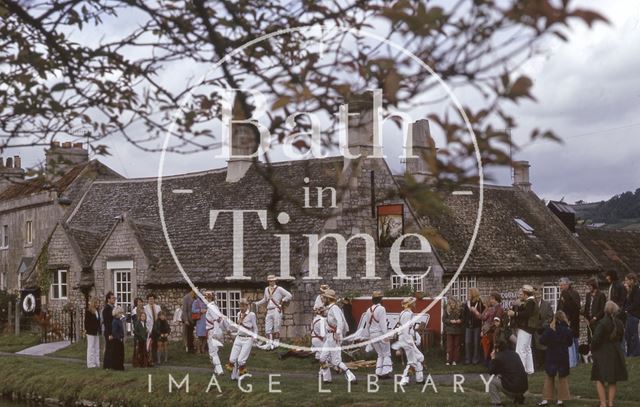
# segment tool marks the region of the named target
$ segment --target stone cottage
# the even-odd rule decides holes
[[[602,267],[595,257],[545,205],[543,201],[532,191],[529,176],[529,163],[525,161],[514,162],[514,186],[485,186],[482,217],[474,248],[460,276],[451,286],[450,294],[466,301],[469,288],[476,286],[484,297],[494,290],[501,294],[506,307],[517,298],[519,288],[524,284],[529,284],[542,290],[543,298],[556,306],[560,293],[558,283],[559,278],[566,276],[571,279],[584,300],[586,281],[601,271]],[[450,210],[441,217],[431,221],[445,237],[456,235],[456,239],[448,238],[450,249],[439,253],[445,270],[445,285],[462,261],[473,232],[479,200],[479,188],[463,188],[445,197],[445,204]]]
[[[435,254],[422,249],[416,236],[405,239],[399,264],[407,278],[396,277],[390,262],[391,247],[380,247],[377,243],[379,209],[392,205],[399,213],[404,233],[419,232],[420,225],[410,206],[398,193],[399,187],[384,159],[330,157],[319,159],[275,163],[270,166],[238,160],[229,162],[228,168],[163,178],[160,187],[163,196],[159,199],[157,178],[94,181],[88,188],[65,220],[58,223],[29,272],[29,283],[48,282],[47,276],[61,272],[65,274],[69,293],[66,298],[48,297],[49,307],[60,307],[71,301],[83,306],[85,296],[94,295],[104,298],[105,292],[114,291],[120,303],[129,308],[134,298],[154,292],[171,318],[189,288],[176,260],[197,287],[216,291],[220,308],[232,319],[238,313],[240,297],[256,298],[264,290],[267,274],[276,274],[284,287],[292,291],[295,298],[285,312],[283,335],[290,337],[306,334],[312,317],[312,305],[322,283],[328,283],[341,295],[366,295],[376,289],[385,290],[409,282],[417,290],[437,294],[441,288],[443,270]],[[358,125],[350,147],[353,154],[370,155],[372,145],[370,112]],[[415,124],[415,149],[429,150],[428,127],[424,121]],[[416,177],[427,176],[423,163],[408,163]],[[162,206],[166,230],[176,258],[171,253],[163,232],[159,201]],[[244,211],[241,230],[231,210]],[[339,260],[339,243],[347,247],[346,261]],[[314,235],[320,240],[317,254],[312,251]],[[243,245],[233,238],[241,231],[243,235]]]
[[[64,219],[69,209],[86,190],[94,180],[120,178],[120,175],[96,160],[89,160],[88,152],[81,143],[65,143],[53,142],[45,152],[46,165],[42,174],[34,178],[25,178],[25,173],[19,156],[0,159],[0,290],[15,292],[20,291],[22,277],[32,264],[33,259],[39,252],[58,221]]]

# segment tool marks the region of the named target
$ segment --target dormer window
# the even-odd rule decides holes
[[[527,236],[532,237],[534,236],[534,228],[528,224],[523,220],[519,218],[514,218],[515,222],[518,226]]]

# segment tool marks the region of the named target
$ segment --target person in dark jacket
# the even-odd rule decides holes
[[[627,296],[626,289],[623,282],[618,279],[618,273],[614,270],[608,270],[606,273],[606,279],[610,285],[608,291],[607,296],[607,300],[613,301],[619,306],[621,310],[624,308],[625,301]],[[622,312],[618,315],[624,315]]]
[[[540,343],[540,337],[546,328],[549,327],[554,315],[554,311],[550,303],[542,298],[542,287],[538,288],[534,286],[535,292],[535,297],[539,312],[538,311],[539,317],[538,326],[533,336],[533,344],[532,348],[533,352],[534,366],[535,370],[539,370],[543,367],[545,359],[546,346]]]
[[[604,306],[607,300],[605,294],[599,290],[598,283],[595,278],[592,278],[587,281],[587,288],[588,292],[585,299],[585,305],[582,313],[588,322],[590,329],[588,333],[588,342],[590,345],[592,333],[600,319],[604,316]]]
[[[508,316],[516,318],[517,332],[516,351],[521,358],[524,367],[527,374],[533,374],[534,370],[532,350],[532,340],[533,334],[537,328],[539,323],[539,310],[534,295],[534,288],[530,285],[525,285],[521,288],[520,295],[520,304],[514,309],[508,311]]]
[[[481,335],[482,317],[485,307],[482,302],[479,290],[474,287],[469,290],[469,298],[467,302],[465,302],[463,310],[463,318],[465,329],[465,364],[471,364],[469,363],[479,364],[481,357],[481,348],[480,343]]]
[[[122,307],[118,305],[113,310],[112,330],[111,334],[112,338],[112,369],[117,370],[124,370],[124,340],[125,334],[123,320],[124,311]]]
[[[112,355],[113,351],[112,334],[113,308],[116,300],[113,292],[108,292],[106,295],[106,304],[102,312],[103,333],[105,340],[105,349],[103,367],[105,369],[113,369],[113,359]]]
[[[595,381],[600,402],[600,407],[613,406],[616,393],[616,386],[617,382],[628,380],[625,358],[620,345],[623,335],[624,328],[622,322],[615,316],[619,310],[618,306],[612,301],[608,301],[605,305],[605,315],[600,321],[596,327],[592,340],[592,349],[593,363],[591,373],[591,380]],[[605,387],[608,383],[608,393]]]
[[[84,328],[87,340],[87,368],[100,368],[100,344],[99,337],[101,330],[101,319],[99,310],[100,300],[94,296],[87,304],[84,321]]]
[[[489,393],[492,406],[502,406],[500,393],[504,393],[507,396],[513,399],[515,404],[524,404],[524,394],[528,389],[528,376],[524,369],[522,362],[519,356],[516,352],[509,350],[505,342],[501,341],[496,344],[492,353],[488,372],[494,376],[489,385]]]
[[[195,342],[194,333],[195,323],[192,318],[191,313],[193,303],[196,297],[196,293],[192,290],[183,297],[182,305],[181,309],[183,329],[183,338],[185,345],[185,350],[189,353],[195,353]]]
[[[450,296],[447,300],[447,304],[444,308],[443,317],[443,321],[446,344],[446,365],[455,365],[460,362],[460,352],[461,340],[465,329],[463,323],[463,310],[458,300],[454,297]]]
[[[133,326],[134,340],[134,350],[132,363],[133,367],[149,367],[153,366],[147,347],[148,337],[148,333],[146,325],[146,313],[142,310],[137,312],[137,315]]]
[[[544,331],[540,337],[540,342],[546,347],[545,358],[545,378],[543,388],[543,401],[537,404],[540,406],[548,405],[549,401],[554,399],[555,387],[555,377],[558,376],[558,383],[556,400],[558,405],[563,405],[564,401],[570,399],[570,394],[568,380],[567,378],[570,372],[569,363],[569,348],[573,343],[573,335],[569,327],[567,318],[563,311],[558,311],[550,324]]]
[[[171,330],[168,320],[166,319],[166,315],[164,311],[161,311],[158,315],[158,321],[154,325],[153,329],[154,329],[152,336],[158,345],[157,358],[156,362],[159,366],[163,361],[167,363],[168,357],[168,341]],[[205,319],[204,315],[202,318]]]
[[[578,351],[580,332],[580,319],[581,301],[579,293],[572,287],[571,279],[564,277],[559,280],[559,285],[561,292],[557,310],[563,311],[566,315],[569,321],[569,325],[574,336],[574,342],[570,351],[570,367],[572,368],[576,366],[579,358]]]
[[[625,279],[625,285],[627,289],[627,296],[624,309],[626,318],[625,338],[627,347],[626,354],[628,356],[640,356],[640,341],[638,333],[638,327],[640,319],[640,289],[638,285],[638,279],[635,273],[629,273]]]

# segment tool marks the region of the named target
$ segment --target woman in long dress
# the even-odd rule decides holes
[[[615,317],[619,309],[618,305],[612,301],[608,301],[605,305],[605,315],[598,323],[594,332],[591,345],[592,349],[593,362],[591,373],[591,380],[596,381],[596,385],[601,407],[609,407],[613,406],[617,387],[617,382],[628,380],[625,357],[622,350],[621,341],[624,335],[624,328],[621,321]],[[608,384],[608,395],[606,390]]]

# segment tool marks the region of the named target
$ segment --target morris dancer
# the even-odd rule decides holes
[[[327,333],[326,324],[326,319],[324,316],[324,306],[320,305],[319,307],[314,307],[315,316],[312,323],[311,330],[311,345],[314,350],[315,348],[315,356],[316,360],[319,360],[322,346]]]
[[[372,301],[373,305],[366,311],[365,318],[367,322],[367,328],[369,333],[368,337],[371,341],[371,345],[378,355],[376,365],[376,375],[380,378],[385,379],[389,378],[393,368],[391,357],[390,342],[390,338],[377,340],[375,339],[386,334],[388,330],[386,313],[386,309],[381,305],[383,296],[381,291],[374,291],[372,294]]]
[[[207,310],[204,317],[206,322],[207,344],[210,358],[214,368],[214,374],[219,375],[224,373],[218,353],[219,350],[223,345],[224,338],[223,331],[228,329],[228,322],[215,303],[215,294],[211,291],[207,291],[204,298],[208,301]]]
[[[265,319],[265,333],[269,340],[268,342],[258,348],[265,350],[272,350],[278,347],[280,342],[279,340],[282,317],[283,312],[282,307],[283,303],[291,301],[293,295],[283,288],[276,285],[276,278],[274,274],[267,277],[268,285],[264,291],[264,298],[254,303],[257,307],[263,304],[267,303],[267,311]]]
[[[322,295],[326,290],[330,288],[328,285],[324,284],[323,283],[320,287],[320,294],[318,294],[314,302],[314,310],[318,308],[323,308],[324,304],[323,302]]]
[[[415,298],[405,298],[402,302],[403,311],[400,313],[398,325],[400,329],[399,334],[398,341],[394,343],[392,347],[398,350],[403,349],[407,359],[407,364],[400,383],[402,385],[407,385],[410,380],[409,375],[413,372],[415,372],[416,383],[424,383],[423,370],[423,366],[424,356],[419,350],[415,342],[413,325],[411,322],[413,319],[413,310],[416,300]]]
[[[343,336],[347,331],[346,323],[342,311],[336,304],[335,290],[327,289],[323,294],[326,316],[327,332],[324,339],[323,346],[319,359],[321,365],[319,374],[324,383],[330,383],[332,379],[330,367],[339,369],[344,372],[346,380],[351,383],[356,384],[357,380],[355,376],[342,361],[341,351],[338,347],[341,345]]]
[[[232,372],[231,377],[232,381],[238,379],[247,373],[246,368],[246,364],[252,347],[258,331],[256,316],[254,312],[249,311],[249,302],[246,298],[242,298],[239,303],[240,305],[240,312],[238,315],[237,324],[238,328],[228,363],[225,367]]]

